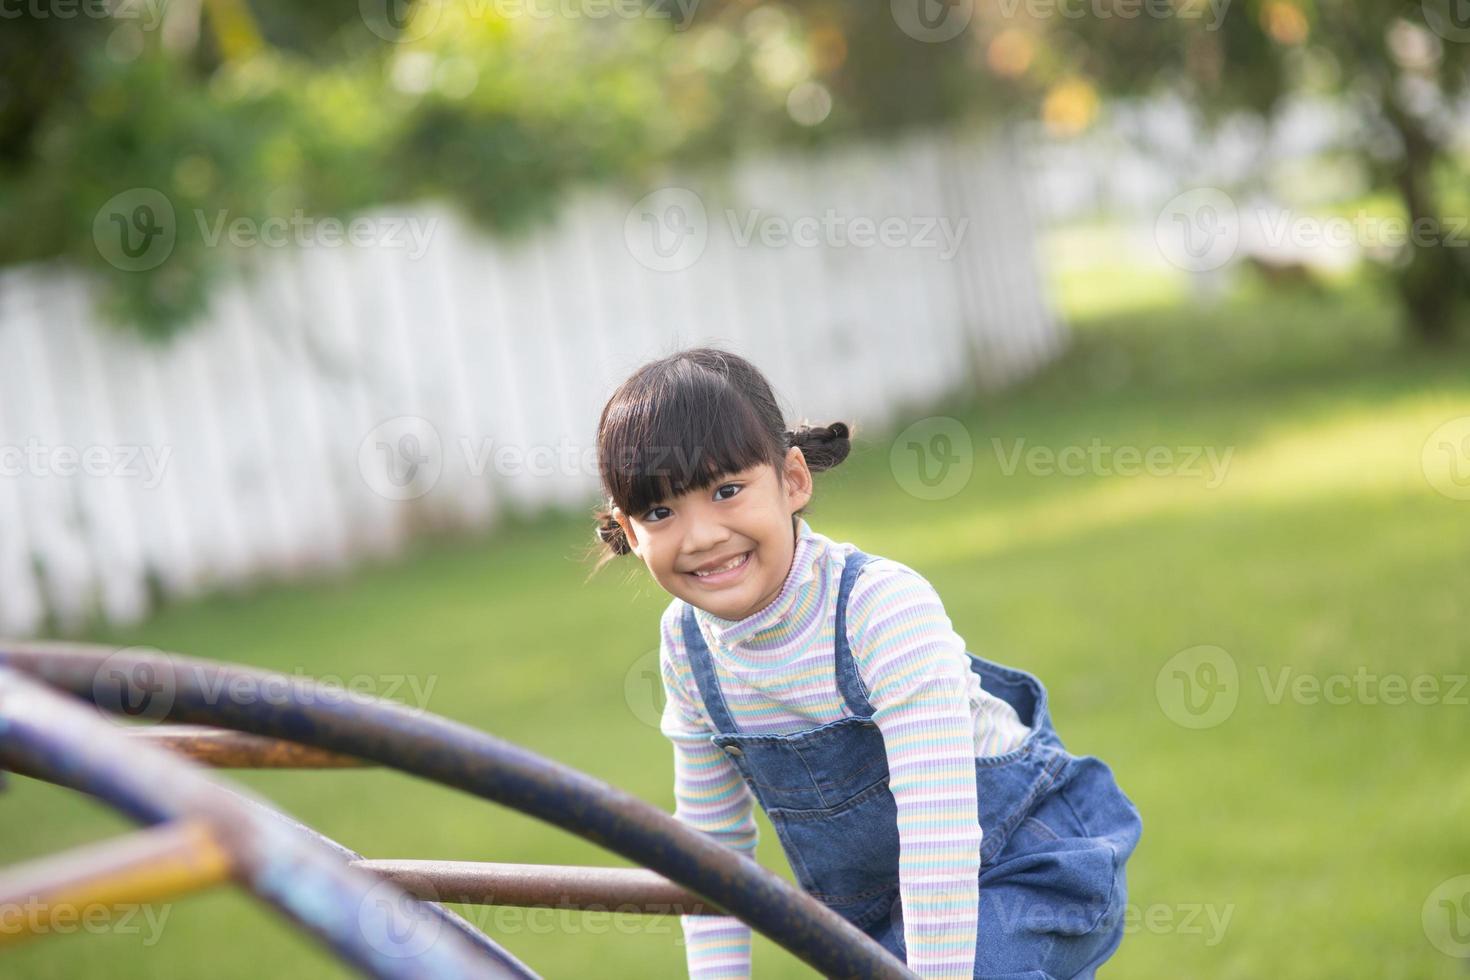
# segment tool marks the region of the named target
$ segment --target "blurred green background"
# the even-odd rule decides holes
[[[1420,457],[1425,435],[1445,419],[1470,414],[1470,379],[1461,362],[1401,345],[1387,300],[1351,280],[1302,296],[1248,283],[1208,314],[1190,304],[1178,281],[1100,263],[1061,280],[1059,295],[1078,333],[1073,351],[1043,377],[1008,395],[940,406],[976,434],[975,471],[967,490],[946,502],[918,502],[895,485],[883,434],[859,440],[848,463],[822,477],[810,520],[821,533],[906,562],[931,579],[970,650],[1036,672],[1051,688],[1056,726],[1073,749],[1105,758],[1145,817],[1145,835],[1130,869],[1132,928],[1106,977],[1456,978],[1464,965],[1428,943],[1421,915],[1434,888],[1470,866],[1470,777],[1464,754],[1467,706],[1310,703],[1269,697],[1283,667],[1297,674],[1463,675],[1470,508],[1431,489]],[[404,563],[364,570],[332,583],[280,588],[169,609],[144,628],[97,638],[313,674],[413,674],[432,687],[428,707],[574,766],[672,811],[671,750],[648,718],[658,693],[639,679],[667,597],[628,561],[584,584],[588,520],[571,514],[508,528],[489,541],[431,544]],[[236,773],[308,824],[370,856],[623,865],[618,858],[513,812],[390,773]],[[33,943],[4,953],[4,975],[33,978],[192,976],[346,976],[332,960],[246,897],[222,891],[174,903],[157,944],[144,949],[146,935],[74,935]],[[467,909],[470,916],[545,976],[680,976],[684,967],[678,919],[570,915],[560,923],[516,910]],[[1234,447],[1228,480],[1211,490],[1192,476],[1006,476],[992,442],[1083,446],[1096,436],[1109,445]],[[119,833],[124,823],[89,801],[21,777],[0,800],[2,863]],[[1221,725],[1194,731],[1170,720],[1156,693],[1156,677],[1174,653],[1203,643],[1224,648],[1240,667],[1239,704]],[[763,978],[810,976],[810,970],[758,936],[754,968]],[[763,815],[760,861],[791,876]]]
[[[850,460],[820,479],[809,519],[816,531],[909,564],[933,582],[971,651],[1037,673],[1051,689],[1054,722],[1071,749],[1106,759],[1144,817],[1144,838],[1130,866],[1130,932],[1105,978],[1429,980],[1466,976],[1465,940],[1446,951],[1442,929],[1470,928],[1470,904],[1441,906],[1439,885],[1470,872],[1469,659],[1470,504],[1460,492],[1470,456],[1465,250],[1429,240],[1330,277],[1290,262],[1236,275],[1212,300],[1181,270],[1133,262],[1112,214],[1092,213],[1046,230],[1043,263],[1073,344],[1058,361],[1017,388],[923,405],[923,413],[958,417],[973,437],[974,473],[962,494],[924,502],[900,487],[889,459],[896,432],[859,432]],[[184,328],[228,271],[229,255],[182,236],[169,263],[145,275],[108,265],[93,238],[98,205],[121,187],[163,188],[182,210],[350,215],[385,202],[447,200],[498,235],[513,236],[554,215],[567,193],[586,184],[642,191],[671,168],[719,164],[768,147],[811,149],[853,138],[892,140],[907,128],[1031,121],[1050,140],[1079,136],[1129,99],[1170,92],[1207,128],[1240,112],[1266,122],[1294,95],[1324,97],[1362,125],[1352,139],[1290,177],[1263,172],[1246,183],[1312,201],[1305,213],[1454,220],[1466,211],[1466,52],[1447,5],[1241,0],[1212,22],[1199,2],[1164,5],[1178,17],[1121,18],[1115,5],[967,5],[968,30],[953,44],[906,36],[890,4],[707,2],[681,21],[515,19],[466,4],[176,0],[152,29],[122,18],[20,17],[0,27],[0,265],[63,260],[92,270],[120,327],[162,343]],[[657,620],[668,599],[630,558],[586,582],[590,517],[563,511],[500,525],[490,536],[424,536],[407,557],[320,579],[167,605],[142,627],[90,627],[85,638],[318,675],[411,676],[429,692],[427,707],[585,771],[672,812],[672,751],[658,731]],[[372,772],[233,773],[307,824],[371,857],[594,864],[626,862],[514,812],[396,775]],[[52,937],[0,952],[0,977],[346,977],[337,962],[246,896],[223,889],[170,904],[162,931]],[[678,920],[467,908],[464,913],[546,977],[684,976]],[[0,866],[119,833],[126,824],[93,801],[15,776],[0,797]],[[1228,480],[1190,473],[1060,475],[1006,464],[1019,439],[1029,446],[1228,451]],[[1222,649],[1239,670],[1236,709],[1213,727],[1190,728],[1162,692],[1177,654],[1204,646]],[[1437,681],[1433,703],[1293,696],[1290,683],[1366,675]],[[764,979],[812,972],[759,936],[754,969]],[[761,814],[761,863],[791,877],[773,832]]]

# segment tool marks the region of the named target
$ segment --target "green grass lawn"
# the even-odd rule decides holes
[[[1248,288],[1215,308],[1194,308],[1173,284],[1100,267],[1061,284],[1076,343],[1064,361],[1021,390],[935,408],[962,420],[974,440],[973,476],[958,494],[937,502],[906,494],[889,464],[891,434],[867,433],[845,465],[820,477],[809,519],[817,531],[907,563],[932,580],[972,651],[1037,672],[1051,689],[1055,725],[1072,750],[1105,758],[1144,815],[1144,838],[1130,866],[1131,932],[1104,977],[1127,978],[1452,978],[1466,970],[1427,939],[1423,909],[1438,883],[1470,871],[1470,691],[1456,704],[1275,696],[1282,676],[1321,683],[1357,673],[1437,678],[1442,695],[1469,669],[1470,503],[1435,492],[1420,464],[1427,437],[1442,423],[1470,413],[1470,358],[1403,348],[1384,300],[1348,284],[1323,296],[1269,296]],[[554,515],[477,541],[429,545],[395,565],[362,569],[341,580],[284,586],[167,609],[142,629],[92,637],[311,674],[413,676],[432,710],[498,734],[672,810],[671,750],[657,729],[657,618],[667,598],[630,559],[584,585],[591,522],[579,515]],[[625,861],[514,812],[407,778],[376,772],[234,774],[322,832],[372,856],[626,865]],[[246,896],[224,889],[172,903],[160,934],[58,936],[0,953],[0,977],[345,977],[331,958]],[[470,916],[548,978],[683,976],[678,919],[549,917],[512,909],[471,909]],[[0,864],[120,833],[124,823],[89,800],[19,777],[0,798]],[[1197,449],[1229,461],[1219,481],[1194,472],[1068,475],[1006,465],[1019,440],[1022,447],[1164,447],[1180,465]],[[1238,670],[1233,713],[1211,728],[1184,728],[1155,682],[1171,656],[1202,644],[1222,648]],[[760,937],[755,970],[763,978],[812,976],[812,972]],[[761,816],[761,862],[790,877],[773,832]]]

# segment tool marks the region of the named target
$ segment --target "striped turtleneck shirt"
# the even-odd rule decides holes
[[[923,978],[971,978],[977,935],[980,831],[973,759],[1008,752],[1019,746],[1029,731],[1008,703],[984,691],[935,590],[922,576],[898,561],[874,556],[851,587],[847,615],[850,649],[874,710],[873,721],[884,737],[900,840],[900,895],[909,968]],[[729,712],[742,733],[792,734],[851,715],[835,683],[834,646],[835,606],[845,559],[855,546],[831,541],[799,518],[792,566],[775,601],[742,620],[726,620],[695,607],[695,617],[707,645]],[[666,699],[660,727],[674,748],[675,818],[752,857],[757,843],[753,795],[729,757],[709,740],[714,732],[685,651],[680,618],[686,603],[675,597],[661,618],[660,669]],[[681,916],[689,974],[695,980],[749,977],[751,930],[732,916]]]

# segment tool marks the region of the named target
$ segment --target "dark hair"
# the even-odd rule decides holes
[[[604,407],[597,430],[597,459],[606,505],[595,510],[597,550],[602,553],[593,573],[614,557],[632,552],[622,528],[611,515],[614,504],[630,515],[641,515],[659,501],[713,485],[718,478],[763,463],[771,464],[782,479],[787,449],[799,447],[811,472],[830,469],[846,459],[850,449],[850,428],[841,421],[818,427],[803,424],[788,431],[767,380],[753,364],[736,354],[707,346],[681,351],[644,365],[619,386]]]

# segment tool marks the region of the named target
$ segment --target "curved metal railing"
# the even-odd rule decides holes
[[[471,727],[400,704],[297,677],[153,651],[55,643],[0,643],[0,664],[87,699],[104,708],[151,720],[218,726],[319,751],[303,758],[307,765],[342,765],[350,758],[387,766],[459,789],[537,817],[608,848],[684,888],[712,907],[711,914],[735,915],[828,977],[913,978],[913,974],[874,940],[805,892],[743,855],[673,819],[671,815],[611,785]],[[370,861],[348,869],[382,885],[393,885],[365,873],[371,871],[405,881],[432,868],[374,867]],[[249,750],[258,754],[274,751],[273,744],[257,741]],[[616,875],[602,880],[603,894],[618,884]],[[637,869],[600,869],[636,876]],[[438,870],[458,873],[463,880],[465,867]],[[12,752],[0,752],[9,766]]]

